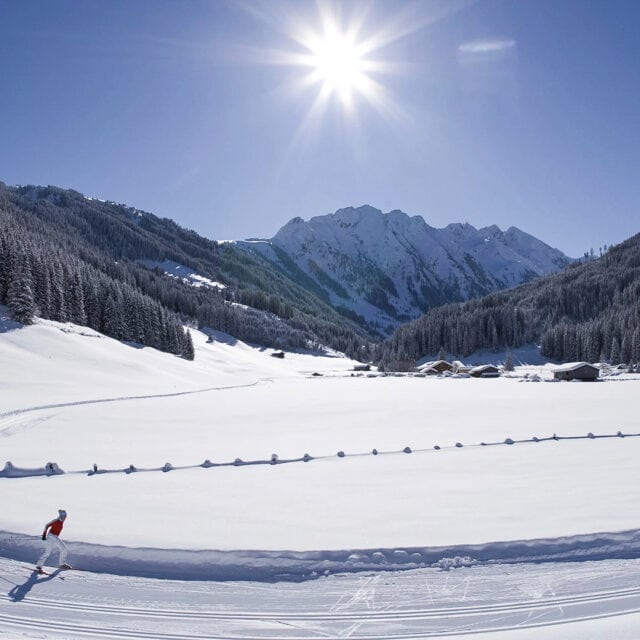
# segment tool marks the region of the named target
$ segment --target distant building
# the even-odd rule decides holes
[[[563,380],[571,380],[594,381],[598,379],[599,375],[599,368],[589,363],[583,362],[579,362],[575,363],[568,363],[553,370],[554,379]]]
[[[500,372],[497,366],[489,364],[474,367],[467,372],[473,377],[482,378],[487,378],[500,377]]]
[[[454,372],[459,373],[468,373],[471,369],[473,367],[465,365],[462,361],[456,360],[451,363],[453,368]]]
[[[420,367],[419,372],[426,375],[439,375],[440,373],[438,370],[432,367],[427,366],[424,366]]]
[[[370,371],[371,367],[369,364],[358,364],[353,367],[354,372],[355,371],[366,372]]]
[[[446,371],[454,371],[454,366],[450,363],[444,360],[436,360],[438,361],[428,362],[423,364],[419,369],[422,370],[433,369],[439,373],[442,373]]]

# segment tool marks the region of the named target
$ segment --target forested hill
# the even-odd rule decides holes
[[[78,192],[51,187],[8,187],[0,182],[0,304],[7,304],[13,317],[28,324],[36,316],[86,325],[118,339],[142,343],[188,358],[194,357],[190,337],[182,326],[191,324],[229,333],[239,339],[277,348],[316,348],[323,344],[353,356],[366,357],[370,336],[315,295],[286,277],[263,259],[240,251],[232,244],[218,244],[165,219],[119,204],[87,198]],[[198,283],[169,275],[159,266],[167,262],[186,267],[201,279]]]
[[[640,362],[640,234],[612,248],[599,259],[567,267],[563,272],[542,278],[524,285],[461,304],[447,305],[433,310],[414,322],[400,328],[380,348],[379,359],[387,363],[399,360],[415,360],[444,351],[464,357],[478,350],[503,350],[533,343],[540,344],[543,356],[563,361],[579,361]]]

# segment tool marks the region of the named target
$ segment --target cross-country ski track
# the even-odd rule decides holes
[[[178,397],[211,392],[245,388],[255,386],[266,380],[257,380],[253,382],[244,384],[211,387],[200,389],[182,391],[167,393],[127,396],[82,400],[71,402],[55,403],[12,410],[0,414],[0,420],[28,413],[51,409],[70,408],[78,406],[108,403],[126,402],[130,401],[156,399]],[[2,430],[0,430],[0,435],[2,435]]]
[[[611,637],[628,638],[623,629],[640,615],[639,560],[483,566],[446,571],[423,569],[402,572],[339,574],[306,581],[269,583],[237,582],[174,581],[66,571],[62,582],[59,572],[47,577],[33,574],[21,563],[0,558],[1,581],[4,585],[0,597],[0,637],[83,638],[239,639],[300,640],[316,638],[402,639],[490,634],[495,638],[528,637],[526,630],[535,631],[535,637],[597,637],[571,634],[586,622],[588,630],[595,631],[599,620],[605,623]]]

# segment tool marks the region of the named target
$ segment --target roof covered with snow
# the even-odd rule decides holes
[[[575,362],[571,363],[567,363],[554,368],[553,371],[555,372],[559,372],[574,371],[579,369],[583,367],[589,367],[597,371],[599,371],[598,367],[586,362]]]

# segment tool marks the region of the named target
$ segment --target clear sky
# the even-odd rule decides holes
[[[451,222],[519,227],[573,256],[626,239],[640,230],[640,6],[638,0],[396,0],[328,2],[263,0],[0,0],[0,179],[8,184],[49,184],[77,189],[86,195],[123,202],[171,219],[215,240],[271,236],[293,216],[308,218],[367,203],[385,211],[401,209],[439,228]]]

